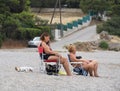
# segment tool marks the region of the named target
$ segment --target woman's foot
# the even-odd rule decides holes
[[[98,77],[100,76],[97,74],[93,76]]]

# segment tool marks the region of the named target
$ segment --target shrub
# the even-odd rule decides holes
[[[17,20],[19,21],[21,27],[30,28],[34,27],[35,23],[33,19],[33,14],[32,14],[28,12],[23,12],[19,14],[13,14],[12,17]]]
[[[99,43],[99,47],[105,50],[108,49],[109,46],[107,42],[106,41],[102,41]]]
[[[25,39],[26,40],[26,39],[29,40],[29,39],[32,39],[33,37],[35,37],[35,36],[40,36],[43,32],[48,32],[51,36],[53,35],[51,35],[50,27],[47,26],[41,26],[41,27],[40,26],[36,28],[20,28],[18,29],[19,30],[19,33],[17,32],[18,34],[21,34],[19,35],[20,36],[20,39]],[[17,35],[17,34],[16,35]],[[17,37],[17,36],[16,37]]]
[[[2,36],[0,32],[0,49],[2,45]]]
[[[8,16],[4,22],[3,25],[3,29],[2,27],[3,32],[7,38],[12,38],[14,34],[18,27],[20,27],[20,23],[19,20],[15,19],[14,17]]]
[[[21,39],[27,40],[26,39],[28,40],[31,39],[36,36],[39,36],[41,31],[40,29],[32,28],[19,28],[20,33],[21,35],[20,34]]]
[[[102,25],[98,25],[97,28],[97,32],[99,33],[103,31],[107,31],[109,34],[114,35],[120,36],[120,24],[119,26],[120,22],[120,17],[116,16],[114,17],[113,17],[109,20],[108,21],[103,23]]]

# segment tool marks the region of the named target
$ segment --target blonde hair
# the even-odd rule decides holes
[[[71,52],[73,52],[75,47],[73,44],[70,44],[68,47],[68,51]]]

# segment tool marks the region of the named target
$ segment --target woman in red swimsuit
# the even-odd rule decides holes
[[[50,38],[49,34],[47,33],[43,33],[40,37],[41,41],[40,46],[42,46],[44,50],[44,55],[45,53],[44,58],[44,59],[53,60],[59,60],[60,57],[60,63],[64,65],[63,66],[68,76],[71,76],[72,74],[69,68],[69,64],[66,58],[63,57],[58,53],[54,51],[51,50],[53,49],[51,49],[49,44]]]

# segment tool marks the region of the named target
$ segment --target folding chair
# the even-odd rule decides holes
[[[38,46],[38,50],[40,57],[41,61],[40,62],[40,71],[45,72],[47,71],[45,70],[47,65],[47,64],[51,64],[52,63],[56,64],[56,74],[54,75],[58,75],[58,72],[60,68],[60,57],[59,60],[46,60],[42,57],[46,54],[43,53],[43,49],[44,50],[42,46]],[[51,75],[52,75],[52,74],[51,73]]]
[[[89,73],[85,70],[83,68],[82,63],[84,62],[72,62],[70,58],[70,55],[68,53],[68,59],[70,63],[70,64],[73,68],[72,67],[73,72],[77,73],[78,75],[82,75],[87,76],[88,74]],[[78,64],[80,64],[80,67],[77,67]],[[72,65],[73,63],[74,65],[75,66]]]

